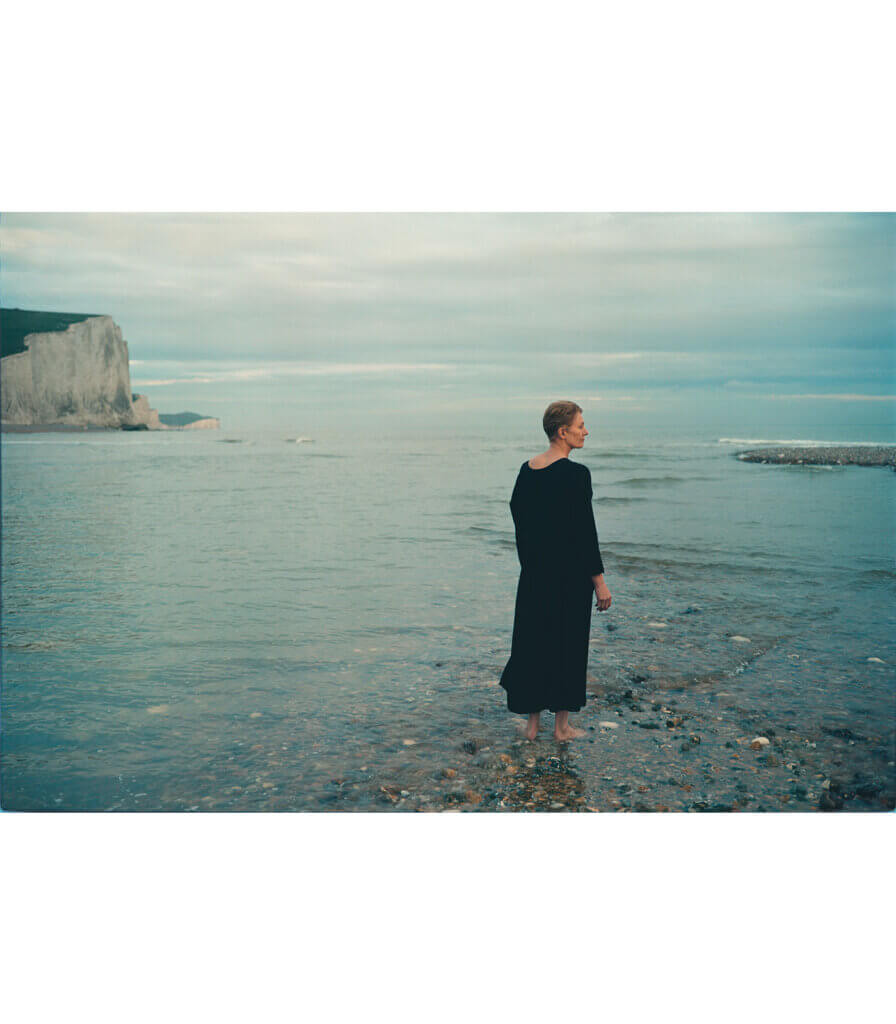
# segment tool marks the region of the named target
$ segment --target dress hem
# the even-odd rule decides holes
[[[540,713],[545,711],[556,714],[561,711],[565,711],[571,713],[577,713],[583,709],[586,705],[580,705],[576,707],[562,708],[556,708],[544,707],[536,709],[524,711],[517,710],[507,707],[511,713],[522,715],[526,715]]]

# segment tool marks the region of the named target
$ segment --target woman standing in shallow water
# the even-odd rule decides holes
[[[570,451],[582,448],[587,434],[581,407],[570,401],[551,402],[543,415],[543,427],[550,443],[548,449],[520,466],[510,503],[521,570],[516,597],[511,654],[499,682],[506,691],[509,711],[529,715],[526,736],[533,741],[538,733],[541,710],[555,712],[554,739],[568,740],[583,736],[585,731],[569,726],[568,713],[581,710],[586,701],[586,678],[593,595],[601,612],[609,608],[613,600],[603,577],[603,569],[593,511],[590,469],[569,459]]]

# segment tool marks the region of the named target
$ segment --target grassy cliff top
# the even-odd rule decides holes
[[[0,310],[0,358],[25,351],[24,339],[27,335],[37,333],[63,331],[72,324],[80,322],[98,314],[86,314],[36,311],[13,308]]]

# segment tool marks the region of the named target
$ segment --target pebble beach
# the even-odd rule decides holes
[[[896,471],[896,445],[840,446],[791,446],[775,448],[771,447],[747,450],[737,453],[737,458],[743,461],[795,465],[852,466],[888,466]]]

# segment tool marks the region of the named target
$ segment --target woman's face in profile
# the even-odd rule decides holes
[[[585,438],[589,433],[585,427],[583,414],[579,412],[571,425],[565,429],[565,437],[568,444],[575,448],[579,448],[583,447]]]

